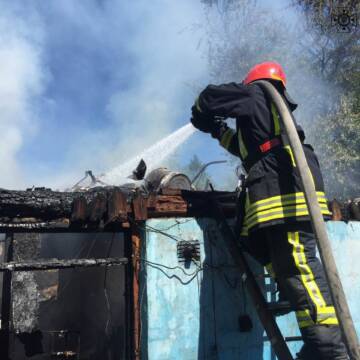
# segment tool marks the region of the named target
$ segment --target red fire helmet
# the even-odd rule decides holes
[[[285,88],[286,85],[286,77],[285,73],[282,68],[281,65],[275,62],[263,62],[252,67],[245,78],[243,82],[244,84],[248,84],[256,80],[265,79],[271,79],[281,81]]]

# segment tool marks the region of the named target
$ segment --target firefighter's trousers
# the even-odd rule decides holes
[[[289,225],[281,225],[268,227],[257,231],[246,240],[245,244],[250,254],[256,258],[261,264],[265,266],[278,283],[282,296],[290,302],[292,310],[296,312],[297,321],[304,341],[304,345],[299,356],[303,359],[332,360],[347,359],[345,347],[342,341],[338,321],[331,299],[322,264],[316,256],[316,240],[308,222]]]

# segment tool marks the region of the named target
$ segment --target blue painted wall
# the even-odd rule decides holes
[[[230,360],[239,359],[248,360],[275,359],[251,302],[244,291],[239,274],[233,264],[214,221],[207,219],[201,220],[176,218],[151,220],[147,221],[148,229],[144,237],[141,279],[142,287],[140,296],[142,315],[142,360],[184,360],[207,359]],[[360,274],[360,223],[329,222],[327,225],[337,263],[358,333],[360,333],[360,288],[358,278]],[[177,240],[200,240],[201,258],[197,264],[192,264],[187,268],[180,264],[177,257]],[[299,334],[294,314],[276,318],[284,336],[294,336]],[[241,332],[239,328],[239,317],[246,313],[252,318],[253,328],[250,332]],[[263,287],[269,301],[272,296],[273,284],[266,280]],[[291,342],[290,347],[294,354],[301,348],[301,342]],[[249,258],[255,273],[262,274],[264,270]]]

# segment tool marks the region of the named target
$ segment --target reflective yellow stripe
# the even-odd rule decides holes
[[[243,224],[240,234],[240,236],[248,236],[248,228],[246,223],[246,219],[245,217]],[[245,207],[245,214],[247,213],[249,206],[249,196],[248,192],[246,192]]]
[[[281,208],[281,207],[271,211],[265,216],[258,213],[254,214],[253,219],[246,219],[246,225],[248,230],[257,224],[267,222],[272,220],[281,219],[292,217],[308,216],[309,214],[307,207],[303,209],[299,209],[300,205],[296,205],[291,207]],[[326,209],[322,208],[322,215],[331,215],[331,213]]]
[[[316,324],[327,325],[338,325],[338,320],[336,316],[335,310],[333,306],[330,306],[326,307],[318,307],[317,310],[317,318],[315,323],[310,315],[310,311],[307,309],[299,311],[296,311],[296,315],[298,323],[299,323],[299,327],[302,328]]]
[[[290,145],[285,145],[284,148],[288,153],[290,157],[291,161],[293,167],[296,167],[296,164],[294,156],[291,148]]]
[[[296,316],[299,326],[299,328],[302,328],[314,325],[315,324],[310,314],[310,312],[308,309],[304,309],[306,310],[296,311]]]
[[[310,169],[311,168],[307,168],[311,177],[313,185],[314,185],[314,188],[316,188],[316,187],[313,175]]]
[[[332,315],[336,314],[335,311],[335,310],[334,306],[325,306],[327,307],[322,307],[318,309],[318,314],[332,314]]]
[[[230,129],[227,129],[221,138],[220,143],[225,149],[229,149],[233,136],[237,134],[236,133],[233,129],[229,128]]]
[[[247,236],[249,235],[248,230],[248,228],[245,224],[242,228],[241,233],[240,231],[240,236]]]
[[[312,319],[310,320],[302,321],[298,321],[299,328],[303,328],[308,327],[314,325],[314,323]]]
[[[247,213],[246,214],[246,218],[249,218],[256,213],[266,210],[279,207],[284,207],[290,205],[302,204],[306,204],[304,193],[301,192],[293,194],[287,194],[282,196],[278,196],[266,199],[267,201],[261,200],[250,205]],[[327,201],[324,195],[318,195],[318,201],[320,205],[325,204],[327,210]]]
[[[300,273],[301,280],[309,296],[315,305],[317,309],[317,313],[319,313],[318,309],[322,307],[326,308],[326,303],[317,284],[316,284],[314,276],[310,267],[307,263],[306,256],[304,250],[304,245],[300,241],[299,232],[288,232],[288,242],[293,246],[293,250],[292,254],[295,262],[295,266],[296,266]]]
[[[200,112],[202,112],[202,109],[200,108],[199,101],[199,96],[195,101],[195,105],[197,110]]]
[[[291,217],[307,216],[309,215],[303,191],[298,193],[279,195],[257,201],[249,206],[246,207],[246,214],[244,222],[244,228],[247,232],[254,226],[260,223]],[[331,215],[327,205],[327,201],[324,192],[317,192],[318,201],[323,215]]]
[[[291,205],[284,206],[283,207],[281,203],[276,207],[272,206],[270,209],[258,211],[254,212],[252,215],[247,217],[247,221],[250,223],[251,222],[256,218],[260,219],[264,217],[268,216],[272,214],[276,214],[280,212],[282,212],[286,213],[292,211],[297,211],[301,212],[306,211],[308,210],[307,205],[304,201],[303,203],[299,203],[295,204],[291,203]],[[330,213],[326,203],[319,203],[320,209],[321,207],[322,212],[325,212],[328,216]]]
[[[275,272],[274,272],[272,263],[269,263],[265,265],[266,270],[269,275],[274,279],[276,278]]]
[[[262,205],[269,203],[276,200],[281,200],[279,201],[287,200],[291,198],[296,197],[296,198],[300,197],[304,198],[304,193],[302,192],[298,192],[296,193],[287,194],[283,195],[279,195],[257,201],[249,206],[249,210],[250,210],[254,207],[261,204]],[[326,199],[325,194],[324,192],[316,191],[318,198],[322,198]]]
[[[335,308],[332,306],[329,306],[325,307],[321,307],[317,308],[317,317],[316,322],[317,324],[336,325],[338,324],[338,320],[336,315]]]
[[[317,309],[317,313],[321,315],[336,315],[334,306],[323,306],[325,307],[320,307]],[[308,309],[303,309],[305,310],[300,310],[296,311],[296,313],[297,317],[302,318],[310,317],[310,310]]]
[[[248,152],[244,143],[244,142],[242,134],[240,127],[238,130],[238,140],[240,153],[242,160],[245,160],[247,158],[248,154]]]
[[[323,320],[317,322],[317,324],[328,325],[339,325],[338,319],[336,317],[334,318],[330,318]]]
[[[317,321],[316,324],[327,325],[339,325],[338,319],[336,318],[330,318],[323,321]],[[314,321],[311,318],[310,320],[298,321],[299,328],[303,328],[315,325]]]
[[[307,309],[302,310],[296,311],[296,314],[297,318],[301,319],[303,318],[307,318],[311,317],[310,315],[310,311]]]
[[[274,103],[272,103],[271,106],[271,110],[273,118],[274,124],[274,134],[275,136],[279,136],[281,132],[280,124],[280,120],[279,115],[276,109],[276,107]]]

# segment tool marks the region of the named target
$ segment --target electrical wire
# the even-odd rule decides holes
[[[154,265],[148,264],[148,266],[158,270],[162,273],[169,279],[176,279],[183,285],[187,285],[191,283],[197,276],[199,272],[203,270],[204,269],[198,269],[195,273],[188,281],[184,281],[178,276],[174,274],[170,275],[165,272],[162,268]]]
[[[175,224],[173,224],[166,228],[162,228],[158,230],[163,231],[167,231],[177,226],[185,224],[191,221],[193,221],[193,219],[192,218],[184,220],[185,221],[180,221],[175,218],[175,220],[174,218]]]
[[[218,271],[221,273],[226,283],[234,292],[236,297],[243,302],[243,306],[244,312],[246,312],[247,304],[246,294],[243,282],[239,279],[235,279],[232,283],[223,269],[234,269],[238,266],[222,264],[216,266],[211,263],[203,263],[202,265],[194,259],[191,260],[197,268],[193,273],[187,273],[181,266],[170,266],[147,260],[143,258],[139,258],[139,260],[151,267],[158,270],[170,279],[176,278],[182,285],[187,285],[197,278],[198,282],[198,286],[200,289],[198,274],[208,268]],[[160,234],[178,242],[179,241],[185,241],[184,239],[171,235],[166,232],[172,228],[192,220],[192,219],[182,222],[175,220],[177,223],[163,229],[157,229],[147,224],[143,226],[140,225],[132,219],[129,220],[133,223],[133,225],[143,230]],[[180,270],[186,276],[191,277],[188,281],[184,281],[178,276],[174,274],[170,275],[163,269],[170,270]],[[221,247],[217,246],[216,242],[214,242],[210,233],[208,231],[207,235],[210,245],[218,249],[227,257],[228,253]],[[236,291],[239,287],[241,284],[241,295]]]
[[[130,222],[136,227],[139,229],[146,231],[155,233],[160,234],[173,240],[177,242],[180,241],[185,240],[181,238],[170,234],[166,233],[166,229],[165,231],[157,229],[147,224],[143,225],[138,224],[135,220],[129,217],[129,222]],[[179,224],[174,225],[175,226]]]
[[[142,258],[140,258],[140,262],[141,261],[147,264],[155,266],[162,267],[169,270],[174,270],[178,269],[182,271],[186,276],[192,276],[198,273],[199,266],[194,262],[197,267],[197,270],[190,274],[185,271],[182,267],[178,266],[171,267],[166,265],[150,261],[146,259]]]
[[[151,226],[146,224],[144,227],[144,230],[155,233],[160,234],[169,238],[177,242],[182,240],[182,239],[175,236],[169,234],[164,231],[157,229]]]
[[[181,284],[186,285],[187,285],[193,281],[197,276],[199,272],[203,271],[203,267],[197,266],[198,265],[194,262],[196,269],[193,273],[187,273],[182,267],[178,266],[173,266],[173,267],[158,263],[150,261],[146,259],[140,258],[141,261],[148,265],[148,266],[158,270],[164,274],[167,278],[172,279],[174,278],[178,280]],[[187,281],[183,281],[180,277],[175,274],[169,274],[163,269],[170,270],[174,270],[178,269],[182,271],[185,276],[192,277]]]

